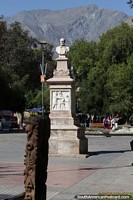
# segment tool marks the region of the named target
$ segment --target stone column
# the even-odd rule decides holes
[[[76,117],[75,112],[75,83],[74,79],[70,76],[70,71],[68,68],[68,60],[69,59],[64,56],[59,56],[59,58],[57,58],[57,65],[53,78],[52,78],[46,81],[50,86],[50,115],[49,115],[51,122],[51,134],[49,142],[49,153],[52,155],[67,155],[72,156],[70,155],[86,154],[88,151],[88,142],[86,137],[85,136],[85,132],[84,128],[80,126]]]

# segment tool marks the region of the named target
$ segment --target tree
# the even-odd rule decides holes
[[[81,41],[81,45],[78,40],[78,45],[75,45],[70,48],[71,57],[71,61],[74,67],[75,62],[75,69],[80,78],[77,79],[78,83],[78,87],[77,98],[79,101],[80,106],[83,112],[86,112],[99,115],[107,113],[118,112],[125,113],[129,113],[133,112],[132,100],[132,96],[133,92],[132,90],[133,86],[132,79],[127,77],[131,77],[132,71],[132,63],[133,41],[133,28],[124,23],[121,24],[121,25],[110,30],[109,30],[101,36],[99,42],[92,46],[92,42]],[[86,61],[86,67],[82,64]],[[91,59],[91,64],[89,63]],[[83,62],[80,61],[83,60]]]
[[[111,113],[116,113],[131,114],[133,111],[133,94],[132,96],[133,88],[132,78],[133,72],[133,64],[130,62],[133,61],[133,56],[131,56],[127,64],[121,63],[123,64],[116,65],[112,65],[111,67],[109,72],[108,70],[108,81],[105,87],[105,89],[108,93],[108,100],[106,105],[106,109],[108,109],[108,112]]]
[[[68,53],[68,56],[71,63],[71,66],[73,66],[75,71],[76,71],[76,80],[81,83],[81,82],[87,78],[87,74],[88,74],[91,67],[96,65],[95,64],[94,60],[96,59],[96,51],[95,53],[96,43],[94,42],[87,42],[86,40],[80,39],[82,40],[76,40],[74,44],[70,47],[70,53]]]
[[[49,110],[50,102],[50,91],[48,86],[46,85],[45,84],[44,97],[44,101],[45,99],[44,104],[44,109],[48,111]],[[32,103],[33,103],[34,107],[41,107],[42,105],[42,91],[41,90],[39,91],[38,92]]]
[[[104,71],[104,68],[98,67],[98,64],[96,67],[92,67],[89,72],[88,75],[87,80],[82,83],[81,82],[81,87],[79,93],[80,97],[80,106],[83,111],[91,114],[95,114],[99,115],[103,113],[104,112],[103,109],[104,90],[104,86],[106,78],[105,77],[106,75]]]
[[[21,111],[25,108],[26,104],[26,94],[30,91],[34,92],[40,90],[40,74],[41,52],[41,48],[34,48],[35,44],[39,45],[39,41],[29,36],[28,32],[23,30],[20,23],[16,22],[10,25],[9,29],[4,21],[0,21],[0,28],[1,26],[0,33],[0,71],[1,69],[0,82],[4,82],[4,87],[0,90],[3,91],[2,95],[4,99],[0,98],[0,109],[5,109],[9,108],[15,111]],[[45,61],[48,61],[52,67],[48,72],[47,76],[52,76],[52,71],[54,64],[52,60],[52,46],[48,44],[45,53]],[[6,101],[8,98],[8,102]]]
[[[121,96],[123,92],[123,98],[132,95],[129,91],[129,84],[124,81],[124,77],[127,77],[127,81],[128,80],[127,71],[126,73],[129,58],[132,54],[133,50],[133,33],[132,35],[133,28],[128,26],[127,24],[123,23],[123,24],[113,29],[108,31],[104,34],[102,36],[98,44],[99,60],[96,65],[103,69],[104,73],[102,76],[104,81],[103,94],[103,112],[111,112],[116,111],[120,112],[120,109],[118,108],[118,104],[121,109],[121,113],[123,108],[123,112],[129,112],[129,109],[132,110],[132,107],[127,106],[123,107],[121,103],[122,96]],[[109,101],[112,97],[113,94],[113,98],[114,100],[116,94],[117,102]],[[116,88],[115,80],[117,83],[117,89],[115,90],[107,86],[112,85],[113,88]],[[125,83],[125,88],[121,86]],[[116,110],[111,108],[116,107]],[[111,78],[110,76],[111,73]],[[119,83],[118,81],[119,78]],[[111,80],[111,85],[110,83]],[[128,94],[127,93],[128,90]]]
[[[133,0],[130,0],[126,3],[129,4],[132,9],[133,7]]]
[[[32,53],[31,46],[33,42],[32,38],[29,37],[27,32],[23,31],[19,23],[15,23],[11,25],[11,26],[8,30],[5,22],[1,22],[1,26],[3,26],[3,30],[5,30],[2,36],[2,33],[1,36],[1,46],[0,53],[1,57],[0,62],[0,66],[3,77],[5,77],[6,84],[8,88],[8,94],[4,92],[6,97],[7,95],[8,97],[8,101],[5,105],[4,108],[8,108],[21,111],[24,107],[24,95],[27,82],[29,75],[27,71],[27,70],[31,63]],[[1,110],[4,107],[2,106]]]

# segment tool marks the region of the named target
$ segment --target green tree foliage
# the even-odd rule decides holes
[[[78,84],[78,90],[77,94],[80,106],[82,111],[94,114],[117,113],[128,113],[128,114],[133,112],[133,87],[132,74],[133,68],[132,64],[133,50],[133,28],[128,26],[126,23],[122,23],[121,25],[113,29],[108,31],[102,35],[98,43],[89,42],[81,40],[76,42],[70,49],[71,57],[70,55],[72,64],[76,63],[75,65],[75,69],[79,75]],[[86,65],[81,64],[86,60]]]
[[[127,97],[126,89],[129,85],[128,83],[123,86],[123,88],[122,87],[123,83],[125,83],[124,78],[124,77],[128,79],[126,72],[128,69],[128,58],[132,55],[133,49],[133,33],[132,35],[133,28],[129,27],[127,24],[123,23],[122,25],[115,28],[106,32],[106,33],[102,35],[98,44],[98,54],[99,56],[98,67],[103,69],[104,74],[103,72],[102,79],[104,80],[103,85],[103,110],[100,111],[102,112],[106,112],[110,111],[114,112],[118,112],[126,110],[128,112],[133,108],[126,106],[126,109],[125,109],[121,107],[121,111],[119,108],[118,110],[118,103],[120,108],[121,101],[120,103],[121,96],[119,96],[119,100],[117,104],[114,105],[113,100],[111,103],[109,100],[114,92],[114,87],[117,94],[121,94],[123,92],[126,99],[126,95]],[[111,89],[108,84],[111,82],[112,90]],[[100,66],[99,63],[103,63]],[[118,100],[118,98],[116,95],[116,99]],[[109,76],[111,73],[111,77]],[[126,88],[124,88],[125,85]]]
[[[42,106],[42,90],[36,90],[34,91],[30,90],[26,95],[26,102],[27,108],[40,107]],[[49,110],[50,102],[50,96],[49,85],[48,87],[45,83],[44,87],[45,85],[44,96],[44,106],[45,110],[49,111],[47,110]]]
[[[98,44],[98,54],[100,57],[101,58],[100,61],[102,60],[103,64],[107,67],[113,64],[114,63],[118,64],[124,62],[126,62],[128,56],[130,56],[133,50],[132,42],[133,40],[132,28],[129,27],[128,24],[124,23],[122,23],[122,25],[115,28],[111,30],[109,30],[105,33],[104,33],[100,39],[100,41]]]
[[[87,100],[88,102],[87,91],[88,93],[87,80],[88,75],[90,72],[91,68],[95,68],[95,64],[97,59],[96,49],[97,45],[96,42],[87,42],[86,40],[82,39],[78,40],[76,40],[74,44],[70,47],[70,51],[68,54],[68,55],[71,65],[74,69],[74,76],[76,80],[76,86],[78,91],[77,94],[76,98],[77,100],[77,104],[79,108],[77,108],[77,110],[82,109],[82,111],[87,111],[88,109]]]
[[[74,71],[76,68],[76,80],[79,80],[81,82],[87,78],[87,74],[88,74],[91,67],[95,65],[96,53],[95,54],[96,43],[92,41],[90,43],[82,39],[80,40],[76,40],[74,44],[70,47],[70,54],[68,54],[68,56],[71,62],[71,65],[74,66]]]
[[[132,9],[133,7],[133,0],[129,0],[127,3],[129,4]]]
[[[49,111],[47,110],[49,110],[50,102],[50,95],[49,86],[46,86],[45,84],[44,97],[44,106],[45,110]],[[41,107],[42,103],[42,91],[39,91],[33,101],[34,106],[37,107]]]
[[[0,77],[0,87],[2,94],[0,98],[0,109],[11,109],[15,111],[22,111],[25,107],[29,106],[32,107],[35,104],[31,101],[35,99],[26,99],[29,93],[33,93],[32,98],[36,93],[36,95],[41,88],[40,77],[41,72],[40,71],[40,66],[42,54],[41,53],[41,49],[39,49],[39,41],[29,36],[28,32],[23,30],[20,23],[16,22],[12,24],[8,29],[5,21],[1,20],[0,23],[0,72],[1,70]],[[48,44],[45,53],[45,62],[48,62],[50,66],[46,76],[51,78],[54,64],[52,60],[52,46]],[[31,103],[31,106],[27,102],[27,100]],[[34,48],[36,44],[38,48]]]
[[[130,59],[127,65],[123,63],[118,65],[112,65],[109,71],[108,72],[108,80],[106,86],[105,86],[108,91],[108,100],[106,104],[106,108],[107,108],[109,113],[132,113],[133,109],[133,87],[132,79],[133,71],[133,63],[132,65],[130,61],[133,59]]]

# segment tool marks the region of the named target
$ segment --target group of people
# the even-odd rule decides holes
[[[109,129],[115,130],[117,127],[117,122],[115,118],[116,117],[111,118],[108,116],[106,116],[103,120],[104,128],[108,130]]]

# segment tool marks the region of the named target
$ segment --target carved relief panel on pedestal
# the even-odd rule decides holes
[[[68,91],[52,91],[51,105],[51,109],[54,110],[70,110],[70,92]]]

